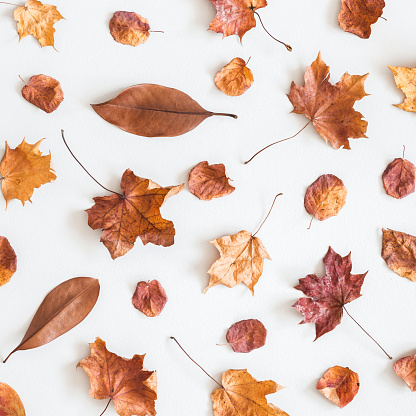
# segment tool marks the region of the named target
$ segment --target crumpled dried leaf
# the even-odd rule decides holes
[[[64,18],[57,10],[56,6],[44,4],[36,0],[28,0],[25,4],[25,6],[19,7],[14,11],[14,18],[17,22],[17,29],[19,36],[19,41],[29,35],[33,35],[40,43],[41,47],[48,46],[54,46],[54,36],[55,30],[53,26],[55,23]]]
[[[395,106],[405,111],[412,112],[416,112],[416,67],[411,69],[406,67],[401,67],[387,66],[393,73],[395,82],[398,88],[402,90],[406,97],[404,101],[400,104]]]
[[[305,192],[304,204],[306,211],[315,218],[321,221],[333,216],[337,215],[344,205],[346,200],[347,191],[341,179],[331,174],[326,174],[321,176],[313,183],[308,187],[306,193]]]
[[[404,380],[411,391],[414,392],[416,391],[416,355],[414,356],[410,356],[404,357],[398,360],[394,365],[394,370],[398,376]]]
[[[342,0],[342,6],[338,18],[338,22],[340,26],[344,31],[352,33],[364,39],[370,38],[371,33],[371,25],[377,22],[378,19],[382,16],[385,5],[384,0]]]
[[[0,287],[4,285],[9,282],[16,271],[17,267],[17,257],[7,238],[0,235]]]
[[[246,370],[229,370],[222,374],[222,384],[223,388],[216,389],[211,395],[213,406],[214,416],[240,416],[244,415],[251,416],[288,416],[287,414],[273,405],[267,403],[266,395],[274,393],[284,388],[271,380],[265,381],[258,381],[251,376]]]
[[[242,353],[248,353],[265,345],[267,335],[267,331],[262,322],[256,319],[249,319],[240,321],[232,325],[229,329],[226,337],[227,341],[235,352]]]
[[[355,102],[368,95],[364,89],[364,82],[368,74],[361,76],[345,73],[339,82],[332,86],[328,80],[329,76],[329,68],[323,61],[319,52],[317,59],[305,69],[305,85],[301,86],[292,82],[288,97],[294,107],[293,112],[297,114],[305,114],[311,121],[317,131],[326,142],[330,142],[334,149],[344,148],[350,150],[349,139],[366,138],[367,122],[362,119],[363,115],[352,108]]]
[[[383,229],[382,251],[381,255],[390,269],[402,277],[408,278],[408,279],[416,283],[416,237],[405,233],[388,229]]]
[[[32,145],[27,143],[23,139],[22,143],[16,149],[11,149],[6,141],[6,150],[0,165],[1,185],[3,194],[6,200],[6,208],[11,199],[19,199],[24,206],[25,201],[30,201],[35,188],[39,188],[40,186],[57,179],[53,169],[51,161],[51,155],[42,156],[42,154],[39,150],[39,146],[43,139]]]
[[[45,298],[39,307],[34,316],[25,335],[20,343],[9,355],[5,361],[16,351],[36,348],[44,345],[50,342],[69,331],[83,321],[88,315],[96,304],[99,295],[100,287],[98,280],[90,277],[76,277],[68,280],[55,287]]]
[[[237,118],[235,115],[207,111],[188,95],[178,90],[154,84],[139,84],[126,89],[109,101],[99,104],[91,105],[98,115],[108,122],[130,133],[147,137],[170,137],[182,135],[194,129],[207,118],[217,114]]]
[[[397,158],[387,166],[382,176],[383,184],[387,194],[397,199],[401,199],[415,192],[415,178],[416,172],[415,165],[406,159],[401,158]]]
[[[267,6],[267,0],[210,0],[216,9],[217,13],[215,18],[210,24],[209,29],[223,34],[223,38],[234,34],[238,35],[241,41],[245,33],[252,28],[256,26],[256,21],[254,15],[256,10]]]
[[[93,207],[86,210],[88,214],[88,225],[93,229],[103,229],[101,241],[109,251],[113,259],[122,256],[132,249],[137,238],[140,237],[144,245],[150,243],[167,247],[174,243],[175,228],[172,222],[161,218],[160,208],[168,198],[180,192],[184,188],[184,184],[176,186],[163,188],[151,180],[138,177],[128,168],[124,173],[121,180],[121,188],[123,195],[115,193],[109,196],[99,197],[94,198],[95,203]]]
[[[319,381],[316,387],[324,397],[331,401],[339,407],[342,408],[351,402],[359,391],[359,379],[358,374],[349,369],[348,367],[335,366],[330,368]]]
[[[156,280],[153,280],[149,282],[142,281],[138,283],[132,300],[134,307],[140,311],[148,317],[154,317],[159,315],[163,310],[168,299],[165,291],[160,282]]]
[[[225,166],[222,164],[217,164],[209,165],[207,161],[202,161],[190,171],[188,184],[191,193],[198,197],[199,199],[209,201],[215,198],[222,197],[234,192],[235,188],[229,182],[229,178],[226,173]]]
[[[254,81],[252,71],[246,66],[246,62],[241,58],[234,58],[215,75],[215,84],[220,91],[229,96],[241,96],[246,90],[250,88]]]
[[[148,371],[143,367],[143,363],[145,355],[134,355],[132,359],[127,359],[110,352],[106,348],[106,343],[98,337],[95,342],[89,344],[91,349],[91,355],[78,363],[77,367],[82,367],[88,375],[91,383],[90,396],[95,399],[111,399],[114,404],[116,412],[121,416],[152,416],[156,415],[155,402],[157,398],[156,385],[156,371]]]
[[[147,19],[134,12],[120,11],[114,12],[114,14],[109,23],[110,32],[116,42],[126,45],[136,46],[146,42],[150,34],[149,32],[150,28],[149,23]]]
[[[251,291],[254,296],[254,286],[262,275],[264,259],[271,259],[261,241],[258,237],[254,237],[251,233],[243,230],[232,236],[226,236],[209,242],[220,251],[220,258],[211,267],[208,272],[211,276],[209,284],[204,293],[212,287],[221,284],[231,288],[240,283],[244,283]]]
[[[319,277],[315,274],[308,275],[304,278],[299,279],[299,284],[294,288],[302,291],[307,297],[300,298],[293,306],[300,312],[304,314],[304,319],[299,323],[315,323],[316,331],[316,336],[315,340],[328,332],[332,331],[335,327],[341,323],[344,305],[360,297],[361,286],[367,273],[355,275],[351,274],[352,265],[351,260],[351,253],[343,258],[330,247],[323,260],[326,271],[326,275]]]
[[[47,113],[51,113],[57,109],[64,98],[60,83],[52,77],[41,74],[31,77],[28,84],[23,87],[22,92],[22,96],[28,101]]]
[[[19,396],[13,388],[8,385],[4,383],[0,383],[0,416],[26,416],[25,410],[22,402]]]

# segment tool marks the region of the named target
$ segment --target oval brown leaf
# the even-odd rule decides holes
[[[162,311],[168,299],[165,291],[160,282],[156,280],[153,280],[149,282],[142,281],[138,283],[132,300],[134,307],[140,311],[148,317],[154,317],[159,315]]]
[[[247,353],[253,350],[261,347],[265,345],[267,335],[267,331],[262,322],[256,319],[249,319],[247,320],[239,321],[231,326],[228,331],[226,338],[228,343],[230,343],[234,351],[240,353]]]
[[[415,192],[415,178],[416,172],[414,164],[407,160],[402,158],[397,158],[387,166],[382,176],[383,184],[387,194],[397,199],[401,199],[414,192]]]
[[[237,118],[237,115],[210,112],[201,107],[198,103],[186,94],[178,90],[154,84],[140,84],[127,88],[114,98],[104,103],[92,105],[93,109],[106,121],[130,133],[147,137],[168,137],[179,136],[192,130],[207,118],[216,115],[223,115]]]
[[[134,12],[120,11],[114,12],[114,14],[109,23],[110,32],[116,42],[126,45],[136,46],[145,43],[150,35],[149,31],[150,27],[147,19]]]
[[[0,235],[0,287],[8,283],[16,271],[17,267],[17,257],[7,238]]]
[[[234,58],[215,75],[215,84],[220,91],[229,96],[241,96],[246,90],[250,88],[254,81],[252,71],[246,66],[246,62],[241,58]]]
[[[8,385],[4,383],[0,383],[0,416],[25,416],[25,410],[22,402],[19,396],[13,388]]]
[[[89,277],[77,277],[66,281],[60,284],[49,293],[39,307],[26,333],[21,342],[9,355],[4,362],[16,351],[37,348],[50,342],[69,331],[85,319],[93,308],[98,298],[100,289],[99,280]]]

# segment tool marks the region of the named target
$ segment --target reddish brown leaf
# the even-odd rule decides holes
[[[342,148],[350,150],[349,139],[366,138],[367,122],[362,119],[363,115],[353,109],[353,104],[367,95],[364,89],[364,82],[368,74],[363,76],[344,74],[338,83],[331,85],[329,81],[329,68],[323,61],[319,52],[317,59],[305,71],[305,86],[298,85],[292,82],[288,97],[294,107],[293,112],[297,114],[305,114],[311,121],[317,131],[326,142],[330,142],[334,149]]]
[[[316,387],[320,392],[323,395],[339,407],[342,408],[351,402],[359,391],[359,379],[358,374],[354,372],[347,367],[333,366],[335,367],[330,368],[319,381]]]
[[[414,164],[405,159],[397,158],[389,164],[383,173],[382,178],[385,190],[387,194],[397,199],[401,199],[414,192],[415,192],[415,178],[416,172]]]
[[[165,291],[159,281],[153,280],[149,282],[140,281],[137,285],[132,301],[134,307],[140,311],[144,314],[149,317],[154,317],[159,315],[162,311],[168,299]]]
[[[103,229],[101,241],[109,251],[113,259],[122,256],[132,249],[137,238],[140,237],[144,245],[150,242],[157,245],[169,246],[174,243],[175,228],[172,222],[161,218],[160,208],[168,198],[178,193],[184,188],[184,184],[176,186],[163,188],[151,180],[138,177],[128,168],[124,173],[121,180],[121,188],[124,195],[114,194],[107,196],[94,198],[95,203],[93,207],[87,210],[88,214],[88,225],[93,229]]]
[[[227,333],[227,342],[230,343],[234,351],[240,353],[247,353],[255,349],[257,349],[265,345],[267,335],[267,331],[263,324],[258,319],[250,319],[237,322],[230,327]]]
[[[25,416],[25,410],[22,402],[19,396],[14,389],[13,389],[8,385],[4,383],[0,383],[0,416]]]
[[[83,368],[89,376],[91,385],[90,396],[95,399],[110,399],[114,404],[116,412],[121,416],[152,416],[156,415],[155,402],[157,398],[156,387],[156,372],[152,371],[148,371],[143,367],[143,363],[145,355],[134,355],[132,359],[127,359],[110,352],[106,348],[106,343],[98,337],[95,342],[90,344],[91,351],[91,355],[78,363],[77,367],[79,366]]]
[[[17,257],[7,238],[0,235],[0,287],[4,285],[9,282],[16,271],[17,267]]]
[[[404,357],[398,360],[394,365],[394,370],[398,376],[404,380],[409,388],[412,392],[416,391],[416,355],[414,356],[410,356]]]
[[[225,196],[233,192],[235,188],[231,186],[223,164],[217,164],[209,165],[207,161],[201,162],[192,169],[189,174],[189,181],[188,181],[190,192],[199,198],[199,199],[208,201],[217,198]]]
[[[371,33],[371,25],[377,22],[377,21],[382,15],[385,4],[384,0],[342,0],[342,5],[338,20],[340,26],[344,31],[352,33],[364,39],[370,38]]]
[[[56,110],[64,99],[62,90],[59,81],[49,76],[48,76],[42,74],[31,77],[28,84],[23,87],[22,94],[25,99],[47,113],[50,113]]]
[[[109,23],[110,32],[116,42],[127,45],[136,46],[145,43],[150,35],[149,31],[150,27],[147,19],[134,12],[120,11],[114,12],[114,14]]]
[[[254,81],[252,71],[246,66],[246,62],[240,58],[234,58],[215,75],[215,84],[219,90],[220,90],[225,94],[231,96],[241,96],[246,90],[250,88]]]
[[[332,331],[335,327],[341,323],[344,305],[356,299],[361,296],[360,291],[365,277],[367,273],[355,275],[351,274],[352,265],[351,260],[351,252],[347,257],[342,257],[330,247],[323,260],[327,274],[319,278],[316,274],[309,275],[304,278],[299,279],[299,284],[294,288],[300,290],[308,297],[300,298],[293,306],[300,312],[304,314],[304,318],[300,323],[315,323],[316,331],[316,336],[315,340],[328,332]]]

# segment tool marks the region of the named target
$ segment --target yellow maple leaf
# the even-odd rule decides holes
[[[416,112],[416,68],[413,68],[388,66],[394,75],[394,79],[398,88],[402,90],[406,97],[402,104],[395,105],[395,106],[405,111],[412,112]]]

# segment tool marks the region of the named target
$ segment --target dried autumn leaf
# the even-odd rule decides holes
[[[155,400],[157,399],[156,386],[156,371],[148,371],[143,367],[143,363],[145,355],[134,355],[132,359],[127,359],[110,352],[106,348],[106,343],[98,337],[94,343],[90,343],[91,355],[78,363],[77,367],[82,367],[90,378],[91,388],[89,393],[92,398],[101,400],[106,399],[113,401],[116,412],[121,416],[152,416],[156,415],[155,406]]]
[[[404,380],[409,388],[412,392],[416,391],[416,355],[414,356],[410,356],[404,357],[398,360],[394,365],[394,370],[398,376]]]
[[[84,320],[92,310],[99,296],[100,286],[98,280],[90,277],[77,277],[66,281],[54,288],[45,298],[39,307],[33,318],[25,335],[20,343],[9,355],[4,362],[16,351],[36,348],[44,345],[50,342],[69,331]]]
[[[190,171],[188,184],[191,193],[198,197],[199,199],[209,201],[215,198],[222,197],[234,192],[235,188],[230,183],[223,164],[217,164],[209,165],[207,161],[202,161]]]
[[[150,34],[149,32],[150,28],[148,20],[136,13],[124,11],[116,11],[109,22],[110,32],[116,42],[126,45],[136,46],[146,42]]]
[[[366,138],[367,122],[362,119],[363,115],[352,108],[355,102],[368,95],[364,89],[364,82],[368,74],[361,76],[345,73],[339,82],[332,86],[328,80],[329,76],[329,68],[323,61],[319,52],[317,59],[305,71],[305,85],[301,86],[292,82],[288,97],[294,107],[293,112],[297,114],[305,114],[318,132],[325,141],[329,141],[334,149],[344,148],[350,150],[349,139]]]
[[[163,188],[151,180],[138,177],[128,168],[122,176],[121,185],[122,195],[115,193],[109,196],[99,197],[94,198],[95,203],[93,207],[87,210],[88,216],[88,225],[93,229],[103,229],[101,241],[109,251],[113,259],[122,256],[132,249],[137,238],[140,237],[144,245],[150,243],[167,247],[174,243],[175,228],[172,222],[161,218],[160,208],[168,198],[180,192],[184,188],[184,184],[176,186]]]
[[[370,38],[371,33],[371,25],[377,22],[377,21],[382,15],[385,4],[384,0],[342,0],[341,10],[338,17],[338,22],[340,26],[344,31],[352,33],[364,39]]]
[[[250,88],[254,81],[252,71],[246,66],[246,62],[240,58],[234,58],[215,75],[215,84],[219,90],[220,90],[225,94],[231,96],[241,96],[246,90]]]
[[[4,285],[9,282],[16,271],[17,267],[17,257],[7,238],[0,235],[0,287]]]
[[[405,233],[388,229],[383,229],[382,251],[381,255],[390,269],[402,277],[408,278],[408,279],[416,283],[416,259],[415,255],[416,251],[416,237]]]
[[[41,74],[36,76],[31,77],[28,84],[23,87],[22,92],[22,96],[28,101],[47,113],[51,113],[57,109],[64,98],[60,83],[52,77]]]
[[[168,299],[165,291],[160,282],[156,280],[153,280],[149,282],[140,281],[137,285],[132,301],[134,307],[140,311],[144,314],[149,317],[154,317],[159,315],[162,311]]]
[[[351,402],[359,391],[359,379],[358,374],[349,369],[348,367],[335,366],[330,368],[319,381],[316,387],[322,395],[339,407],[342,408]]]
[[[262,322],[256,319],[242,320],[232,325],[229,329],[226,337],[227,341],[235,352],[242,353],[248,353],[265,345],[267,335],[267,331]]]
[[[341,179],[331,174],[326,174],[321,176],[313,183],[308,187],[306,193],[305,192],[304,204],[306,211],[315,218],[321,221],[333,216],[337,215],[344,205],[346,199],[347,191]]]
[[[0,416],[26,416],[25,410],[22,402],[19,396],[14,389],[13,389],[8,385],[4,383],[0,383]]]
[[[400,104],[395,106],[405,111],[412,112],[416,112],[416,67],[411,69],[406,67],[401,67],[387,66],[393,73],[395,82],[398,88],[402,90],[406,97],[404,101]]]
[[[315,340],[328,332],[332,331],[336,326],[340,324],[344,309],[344,305],[360,297],[361,286],[367,273],[355,275],[351,274],[352,265],[351,260],[351,252],[346,257],[342,257],[330,247],[323,260],[326,271],[326,275],[319,277],[315,274],[308,275],[304,278],[299,279],[299,284],[294,288],[302,291],[307,297],[300,298],[293,306],[304,315],[304,319],[299,323],[315,323],[316,331],[316,336]]]
[[[19,7],[14,11],[14,18],[17,22],[17,29],[19,36],[19,41],[29,35],[33,35],[40,43],[41,47],[48,46],[54,46],[54,36],[55,30],[53,25],[64,17],[57,10],[56,6],[44,4],[36,0],[28,0],[25,4],[25,6]]]
[[[40,186],[57,179],[53,169],[51,161],[51,155],[42,156],[42,154],[39,150],[39,146],[43,139],[32,145],[27,143],[23,139],[22,143],[16,149],[11,149],[6,141],[6,150],[0,165],[0,179],[3,194],[6,200],[6,208],[11,199],[19,199],[24,206],[25,201],[31,201],[30,199],[33,194],[35,188],[39,188]]]
[[[383,184],[387,194],[397,199],[401,199],[415,192],[415,178],[416,172],[415,165],[406,159],[401,158],[397,158],[387,166],[382,176]]]
[[[206,110],[185,93],[175,89],[153,84],[139,84],[126,89],[109,101],[99,104],[91,105],[98,115],[108,122],[130,133],[147,137],[169,137],[178,136],[191,131],[207,118],[217,114],[237,118],[234,114],[214,113]]]

